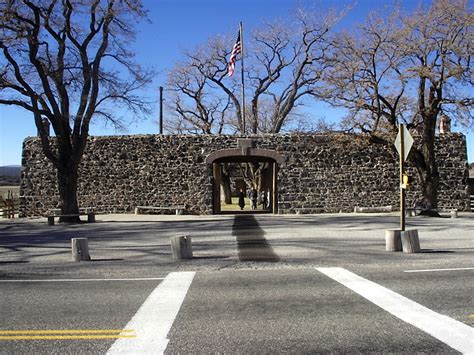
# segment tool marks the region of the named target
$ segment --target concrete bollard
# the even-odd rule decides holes
[[[88,243],[88,239],[86,238],[72,238],[71,240],[72,254],[74,260],[78,262],[83,261],[89,261],[91,260],[89,252]]]
[[[401,230],[397,229],[395,230],[386,230],[385,234],[386,250],[387,251],[393,252],[402,251],[401,232]]]
[[[401,239],[403,251],[405,253],[419,253],[421,249],[420,250],[420,246],[418,234],[418,230],[414,229],[416,230],[408,230],[401,233]]]
[[[192,248],[191,237],[189,236],[173,236],[175,237],[171,237],[171,246],[173,258],[174,260],[187,259],[192,259],[193,255]]]
[[[457,218],[458,216],[458,211],[456,210],[451,210],[450,212],[451,218]]]

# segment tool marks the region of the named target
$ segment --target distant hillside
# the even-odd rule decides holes
[[[18,176],[18,178],[21,174],[21,166],[17,165],[10,165],[8,166],[0,166],[0,175],[5,176]]]
[[[21,168],[21,166],[0,166],[0,186],[15,186],[20,184]]]

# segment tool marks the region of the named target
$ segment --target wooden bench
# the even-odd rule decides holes
[[[94,212],[90,212],[88,213],[68,214],[60,214],[48,215],[48,217],[47,215],[48,225],[54,225],[55,223],[55,217],[61,218],[62,217],[74,217],[87,216],[87,222],[90,223],[94,223],[95,221],[95,214]]]
[[[86,215],[90,213],[94,213],[95,212],[95,208],[93,207],[83,207],[79,208],[79,213],[82,215]],[[60,216],[61,214],[61,209],[57,208],[53,209],[51,209],[49,215]]]
[[[354,213],[385,213],[392,212],[392,206],[390,205],[386,206],[372,207],[363,207],[355,206],[354,209]]]
[[[412,217],[416,216],[420,214],[422,210],[421,208],[406,208],[405,211],[405,215],[408,216]]]
[[[149,210],[150,211],[158,211],[175,210],[176,215],[182,215],[184,210],[185,210],[186,206],[170,206],[166,207],[152,206],[138,206],[136,207],[135,208],[135,214],[138,215],[145,211]]]

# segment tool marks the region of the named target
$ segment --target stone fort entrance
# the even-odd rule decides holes
[[[133,213],[136,206],[155,206],[160,207],[185,206],[185,214],[201,214],[226,213],[221,202],[223,170],[227,165],[236,168],[243,165],[261,171],[259,188],[270,193],[265,210],[259,205],[258,213],[294,214],[352,212],[357,207],[375,207],[392,205],[396,209],[399,204],[399,181],[398,156],[394,150],[379,144],[373,144],[366,135],[334,133],[313,134],[266,134],[242,137],[227,135],[152,135],[89,137],[86,150],[81,162],[78,195],[80,207],[93,207],[97,213]],[[27,138],[24,143],[22,159],[22,174],[20,194],[20,216],[44,216],[59,205],[56,170],[42,152],[40,138]],[[439,209],[456,209],[467,212],[469,206],[469,196],[466,189],[467,170],[466,166],[467,156],[465,137],[457,132],[436,136],[436,154],[440,176],[438,203]],[[414,177],[414,184],[407,191],[407,204],[412,205],[421,197],[421,190],[413,167],[408,162],[407,167]],[[234,177],[233,190],[245,186]]]
[[[283,162],[283,157],[275,151],[264,149],[258,149],[254,147],[254,142],[250,139],[237,139],[237,148],[219,150],[212,153],[206,158],[206,163],[212,165],[213,183],[213,214],[236,213],[278,213],[278,171],[279,167]],[[248,201],[243,209],[237,206],[238,192],[242,190]],[[251,200],[252,192],[257,195],[257,202],[256,206],[252,206]]]

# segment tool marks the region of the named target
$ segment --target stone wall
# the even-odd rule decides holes
[[[81,207],[95,207],[99,213],[130,212],[138,205],[166,206],[179,204],[187,206],[187,213],[200,214],[211,214],[213,197],[212,176],[212,167],[205,162],[206,157],[217,150],[237,148],[237,136],[174,135],[138,135],[125,136],[90,137],[80,168],[79,201]],[[274,150],[285,159],[278,172],[278,213],[309,213],[353,211],[355,206],[370,207],[393,205],[396,210],[399,202],[398,155],[392,150],[380,145],[370,144],[364,136],[335,134],[288,134],[284,135],[263,135],[247,137],[253,139],[256,148]],[[21,193],[21,216],[45,215],[51,208],[59,206],[55,173],[52,166],[41,152],[40,143],[37,138],[30,138],[24,141],[23,151]],[[437,138],[437,154],[441,179],[439,198],[439,208],[468,210],[467,179],[467,156],[465,138],[460,134],[445,134]],[[412,204],[420,195],[416,185],[408,191],[408,204]]]

